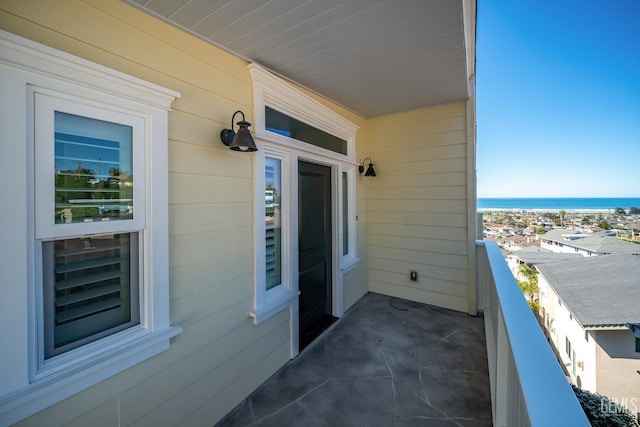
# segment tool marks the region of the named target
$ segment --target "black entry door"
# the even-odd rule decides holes
[[[303,161],[299,161],[299,197],[298,201],[299,221],[299,335],[300,349],[304,348],[335,320],[332,316],[332,288],[331,189],[331,168]]]

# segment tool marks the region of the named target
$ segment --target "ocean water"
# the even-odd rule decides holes
[[[569,211],[612,211],[617,207],[621,207],[627,211],[631,206],[640,208],[640,198],[478,198],[477,203],[477,207],[479,211],[503,210],[533,210],[556,211],[562,210]]]

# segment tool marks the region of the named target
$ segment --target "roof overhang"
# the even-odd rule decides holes
[[[620,324],[621,325],[589,325],[583,326],[584,330],[593,331],[623,331],[628,329],[628,327],[624,325]]]
[[[476,0],[445,0],[436,2],[420,0],[393,2],[386,0],[266,0],[259,5],[243,0],[210,1],[198,0],[124,0],[129,3],[248,61],[256,63],[273,72],[343,106],[364,117],[373,117],[465,100],[472,96],[475,90]]]

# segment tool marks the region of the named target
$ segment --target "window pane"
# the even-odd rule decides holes
[[[55,220],[57,224],[128,219],[133,219],[133,180],[132,147],[132,127],[55,111]]]
[[[349,252],[349,229],[348,220],[349,216],[348,195],[348,173],[343,171],[342,174],[342,223],[343,225],[342,230],[343,234],[342,238],[343,242],[342,254],[346,256]]]
[[[345,155],[347,154],[347,141],[316,128],[271,108],[265,106],[265,115],[266,129],[272,132],[277,133],[292,138],[338,153]]]
[[[265,160],[265,213],[266,255],[266,290],[270,289],[282,283],[281,267],[282,263],[281,226],[281,160],[267,157]]]
[[[131,326],[139,323],[138,300],[137,233],[127,233],[69,239],[43,243],[43,253],[45,325],[45,358],[51,357]]]

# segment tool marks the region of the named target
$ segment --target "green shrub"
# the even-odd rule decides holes
[[[639,427],[637,416],[627,409],[608,398],[604,396],[584,390],[572,385],[574,391],[589,421],[593,427]]]

